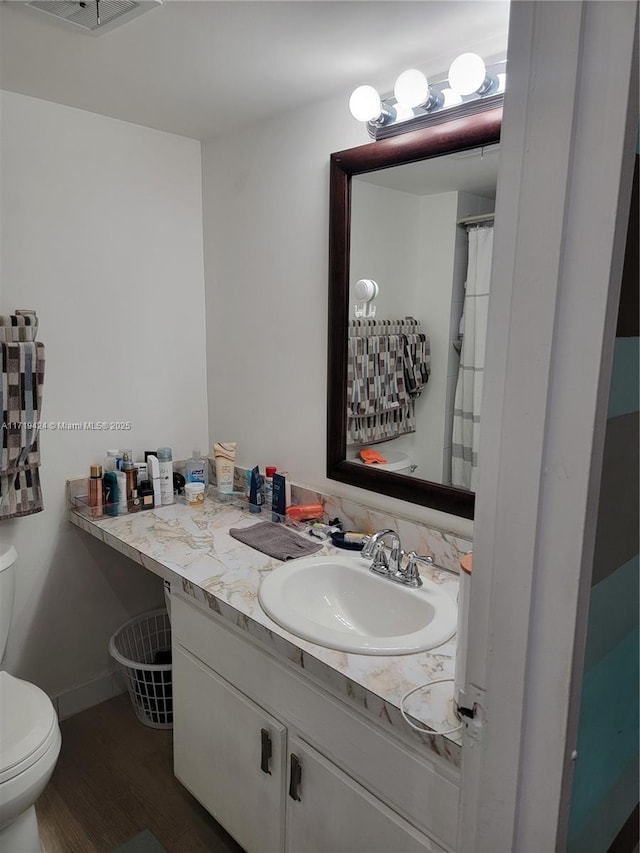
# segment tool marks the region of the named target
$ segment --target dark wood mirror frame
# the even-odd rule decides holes
[[[380,471],[346,460],[347,335],[349,314],[351,199],[351,176],[499,142],[503,109],[500,107],[332,154],[330,164],[329,284],[328,331],[327,430],[327,478],[466,518],[474,518],[475,493],[401,474]]]

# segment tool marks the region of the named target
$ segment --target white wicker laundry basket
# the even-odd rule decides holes
[[[167,609],[158,609],[133,618],[121,626],[112,636],[109,643],[109,653],[117,661],[124,676],[129,694],[137,717],[144,724],[152,728],[170,729],[173,725],[171,646],[171,629]]]

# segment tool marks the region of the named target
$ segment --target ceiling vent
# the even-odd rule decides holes
[[[132,0],[95,0],[91,2],[71,2],[71,0],[34,0],[25,4],[30,8],[43,12],[63,23],[77,28],[93,35],[99,35],[122,25],[134,18],[161,5],[163,0],[140,0],[136,2]]]

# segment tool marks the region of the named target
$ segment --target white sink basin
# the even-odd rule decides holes
[[[423,587],[415,589],[398,584],[369,570],[371,561],[358,556],[340,556],[332,555],[296,559],[276,569],[262,580],[258,594],[261,607],[278,624],[297,636],[329,648],[355,653],[378,655],[399,655],[428,650],[444,643],[455,634],[458,610],[451,597],[436,584],[423,577]]]

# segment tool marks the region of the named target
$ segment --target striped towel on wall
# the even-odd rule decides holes
[[[408,393],[414,398],[420,395],[428,381],[431,368],[430,345],[428,337],[422,333],[414,333],[402,335],[404,345],[403,350],[404,363],[405,385]]]
[[[0,342],[30,342],[35,341],[37,336],[38,322],[36,315],[28,313],[17,313],[9,315],[0,315]]]
[[[0,519],[25,516],[41,511],[43,506],[39,475],[40,460],[37,425],[41,417],[41,410],[45,360],[43,343],[32,342],[0,343],[0,364],[1,376],[0,399],[3,417],[2,434],[2,447],[0,459]]]
[[[361,319],[350,321],[349,328],[347,378],[347,444],[370,444],[387,440],[408,433],[416,432],[415,402],[428,381],[431,367],[429,338],[421,330],[420,322],[410,316],[401,320]]]

